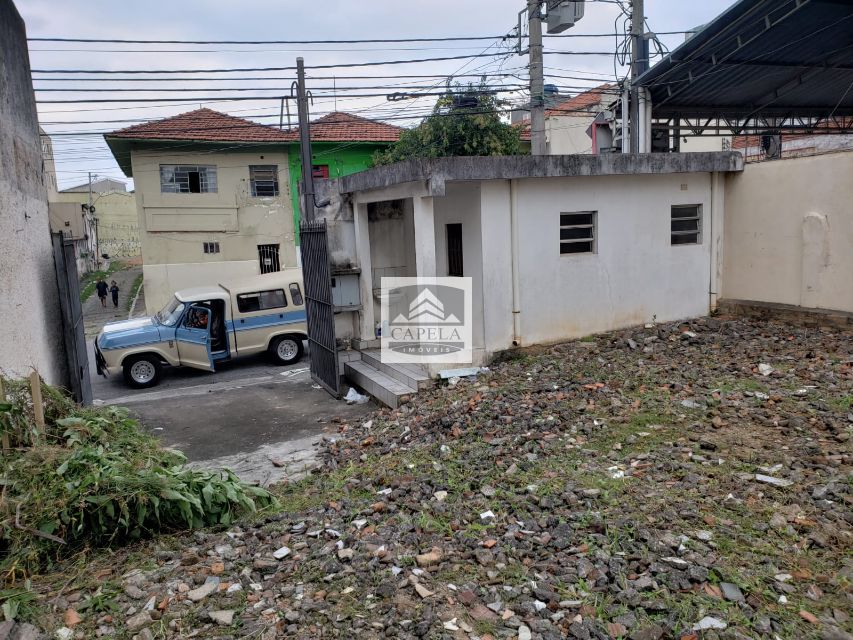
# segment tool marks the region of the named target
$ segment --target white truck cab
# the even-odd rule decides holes
[[[288,269],[278,272],[256,276],[246,280],[178,291],[165,307],[153,316],[106,324],[95,341],[95,355],[98,374],[108,375],[122,371],[127,384],[136,388],[152,387],[159,382],[164,364],[214,371],[217,362],[267,351],[276,362],[287,364],[297,361],[303,354],[303,340],[308,339],[301,269]]]

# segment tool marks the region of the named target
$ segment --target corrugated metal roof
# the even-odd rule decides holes
[[[853,0],[740,0],[640,77],[636,82],[650,90],[655,116],[694,115],[698,116],[733,115],[825,116],[833,112],[836,116],[853,115]]]

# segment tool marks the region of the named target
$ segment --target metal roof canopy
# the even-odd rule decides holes
[[[728,130],[735,134],[766,130],[821,130],[841,133],[853,131],[853,69],[853,0],[740,0],[637,79],[636,83],[650,91],[654,120],[691,120],[704,129]],[[700,119],[708,120],[703,126]]]

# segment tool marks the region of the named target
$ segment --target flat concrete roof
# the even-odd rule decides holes
[[[744,160],[740,152],[719,152],[626,154],[622,153],[571,155],[527,156],[450,157],[411,160],[378,167],[332,180],[327,181],[330,191],[345,194],[382,188],[407,183],[429,181],[433,190],[443,191],[443,183],[450,181],[461,181],[561,177],[718,172],[737,172],[743,170]]]

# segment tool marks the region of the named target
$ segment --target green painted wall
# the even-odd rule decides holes
[[[329,178],[336,178],[362,171],[371,167],[373,154],[390,146],[388,143],[312,143],[312,165],[329,165]],[[299,144],[292,144],[288,148],[290,185],[297,245],[299,244],[299,234],[300,209],[298,184],[302,177],[302,170]]]

